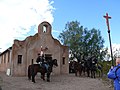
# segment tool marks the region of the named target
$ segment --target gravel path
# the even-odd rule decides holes
[[[114,90],[111,88],[109,88],[109,86],[104,84],[102,81],[103,80],[97,79],[99,78],[95,79],[84,77],[76,77],[72,74],[66,75],[57,75],[59,76],[55,75],[53,76],[52,74],[51,78],[51,82],[47,82],[40,79],[39,75],[37,75],[36,79],[36,83],[31,83],[33,82],[29,81],[27,77],[9,77],[2,73],[0,73],[0,85],[2,86],[2,90]]]

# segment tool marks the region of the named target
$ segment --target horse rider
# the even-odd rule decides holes
[[[38,53],[38,56],[36,61],[39,65],[40,64],[41,67],[44,61],[44,57],[42,56]]]
[[[40,64],[40,66],[45,67],[47,71],[49,67],[49,66],[48,62],[44,56],[44,50],[41,45],[41,50],[39,55],[38,53],[38,57],[36,61],[36,62]]]

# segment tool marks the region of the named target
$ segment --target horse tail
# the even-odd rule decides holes
[[[28,68],[28,79],[31,80],[32,73],[33,69],[33,58],[32,61],[32,65],[29,65]]]
[[[29,64],[28,71],[28,79],[31,80],[31,68]]]

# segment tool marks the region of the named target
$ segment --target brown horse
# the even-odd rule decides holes
[[[73,61],[74,68],[75,74],[76,77],[79,72],[79,76],[81,76],[82,71],[82,67],[81,63],[77,62],[78,61]]]
[[[52,61],[51,59],[48,63],[49,66],[47,71],[46,67],[40,66],[40,64],[33,64],[28,66],[28,79],[31,80],[31,75],[32,77],[32,82],[36,83],[35,82],[35,77],[38,72],[42,73],[41,74],[41,77],[44,81],[45,79],[45,72],[47,75],[47,81],[50,82],[50,75],[52,71],[53,65],[58,66],[57,61],[58,60],[54,59]]]

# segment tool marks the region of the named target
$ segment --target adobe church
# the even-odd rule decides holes
[[[26,76],[27,74],[28,67],[31,63],[32,65],[32,59],[34,64],[35,62],[36,64],[36,58],[37,60],[38,52],[39,54],[41,50],[41,46],[44,50],[44,53],[45,57],[51,57],[53,59],[57,59],[58,65],[58,67],[54,68],[53,69],[53,74],[68,74],[69,72],[69,65],[68,61],[69,57],[68,47],[66,46],[61,45],[61,43],[56,39],[54,39],[51,33],[52,28],[50,24],[47,22],[45,21],[40,24],[39,23],[38,30],[38,34],[37,32],[34,36],[30,36],[26,38],[26,39],[22,41],[16,40],[14,40],[14,44],[9,48],[0,54],[0,71],[6,72],[9,71],[11,76]]]

